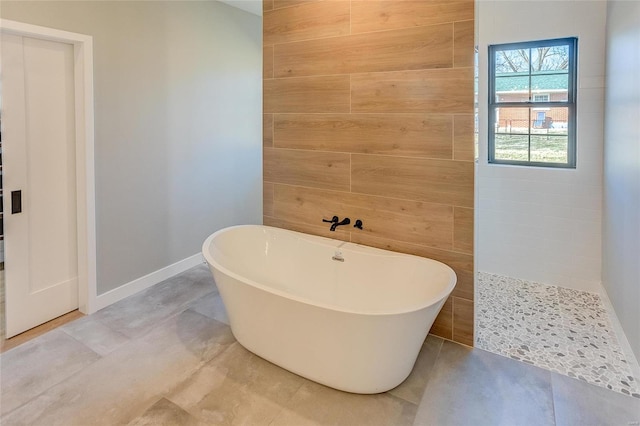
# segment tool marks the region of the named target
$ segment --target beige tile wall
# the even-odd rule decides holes
[[[473,215],[474,201],[473,88],[474,2],[469,0],[372,1],[368,0],[264,0],[264,224],[271,225],[437,259],[450,265],[458,274],[458,284],[431,330],[434,334],[466,344],[473,345]],[[332,233],[322,219],[335,215],[364,221],[364,230],[344,226]]]

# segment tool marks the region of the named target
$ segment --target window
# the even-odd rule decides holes
[[[550,95],[548,94],[533,94],[533,102],[549,102],[550,100]]]
[[[489,163],[572,168],[576,166],[576,60],[577,38],[559,39],[489,46]]]

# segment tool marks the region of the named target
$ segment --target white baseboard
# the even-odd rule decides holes
[[[96,311],[104,308],[123,299],[163,281],[175,275],[185,271],[203,262],[202,254],[200,253],[194,255],[151,273],[118,287],[103,294],[97,296],[96,301]]]
[[[599,293],[604,306],[608,313],[620,347],[636,380],[640,377],[640,366],[623,329],[616,314],[613,306],[604,285],[600,285],[600,291]]]

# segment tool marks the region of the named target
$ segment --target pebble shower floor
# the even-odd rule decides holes
[[[501,355],[572,377],[628,395],[640,398],[640,388],[637,377],[633,377],[630,366],[620,347],[606,310],[598,294],[536,283],[480,272],[478,282],[477,347]]]

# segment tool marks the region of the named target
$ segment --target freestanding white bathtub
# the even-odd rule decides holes
[[[410,373],[426,336],[442,306],[456,284],[456,275],[452,269],[438,261],[266,226],[246,225],[223,229],[210,236],[203,245],[203,254],[211,269],[227,311],[232,331],[238,342],[253,353],[292,372],[317,382],[343,391],[366,394],[384,392],[402,383]]]

